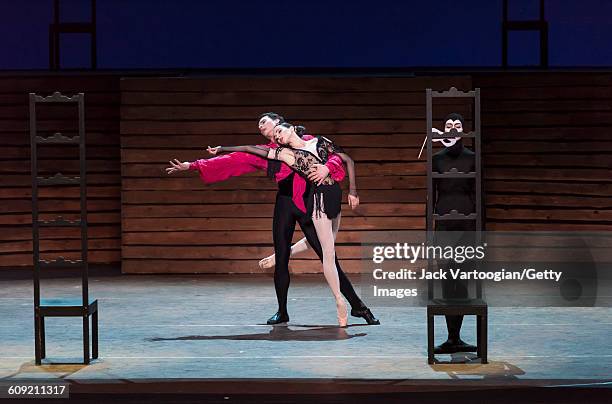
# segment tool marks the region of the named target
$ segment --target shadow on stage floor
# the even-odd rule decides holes
[[[292,329],[287,326],[273,326],[269,332],[262,333],[227,335],[214,335],[210,336],[200,335],[195,335],[176,337],[159,337],[145,339],[152,342],[164,341],[199,340],[255,340],[278,341],[324,341],[345,340],[358,337],[363,337],[367,335],[366,333],[349,334],[346,329],[334,326],[310,325],[292,325],[292,327],[302,327],[307,329],[299,330]],[[357,327],[358,325],[348,326],[351,327]]]

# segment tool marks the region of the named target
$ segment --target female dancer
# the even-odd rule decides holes
[[[328,139],[324,137],[316,137],[309,140],[303,140],[300,136],[305,129],[301,127],[296,127],[288,123],[283,123],[275,127],[274,132],[276,140],[279,145],[287,145],[274,148],[263,146],[208,147],[208,151],[214,155],[220,152],[245,152],[257,155],[272,160],[279,160],[285,163],[299,174],[307,179],[310,171],[314,164],[324,164],[331,153],[337,154],[347,165],[350,184],[348,200],[349,206],[354,209],[359,203],[355,181],[354,161],[344,151]],[[311,216],[323,251],[323,269],[325,277],[331,289],[336,301],[338,322],[341,327],[345,327],[348,319],[347,307],[340,292],[338,273],[335,263],[335,234],[339,228],[342,192],[339,184],[328,176],[324,180],[312,185],[308,194],[307,205],[308,212]]]

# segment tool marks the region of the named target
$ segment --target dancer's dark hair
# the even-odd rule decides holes
[[[276,126],[282,126],[286,128],[289,128],[293,126],[296,133],[300,138],[304,136],[306,133],[306,129],[304,126],[298,125],[294,125],[290,123],[285,121]]]
[[[265,112],[260,115],[259,119],[263,118],[265,116],[273,120],[279,120],[279,123],[281,123],[285,122],[284,117],[276,113],[272,112]]]

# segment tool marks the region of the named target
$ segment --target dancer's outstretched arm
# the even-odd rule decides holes
[[[198,171],[201,179],[204,183],[210,184],[224,181],[232,177],[239,176],[259,170],[266,170],[268,167],[268,160],[252,154],[246,153],[236,152],[212,158],[204,159],[199,159],[192,162],[181,162],[176,159],[170,161],[170,167],[166,168],[167,175],[179,171],[185,171],[189,170]]]
[[[243,152],[256,155],[257,156],[265,158],[268,158],[268,154],[271,149],[270,147],[264,146],[242,145],[244,146],[218,146],[213,148],[209,146],[207,149],[211,154],[216,155],[217,153],[230,152]]]

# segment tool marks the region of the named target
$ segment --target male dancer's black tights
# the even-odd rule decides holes
[[[275,264],[274,280],[280,313],[287,313],[287,297],[290,280],[288,265],[290,257],[292,239],[294,234],[296,222],[299,224],[309,244],[322,261],[322,249],[312,220],[308,215],[297,208],[290,196],[278,193],[276,199],[273,223],[273,234],[275,253]],[[350,281],[341,269],[336,255],[336,265],[338,272],[341,293],[345,296],[352,308],[358,310],[363,308],[364,304],[357,295]]]

